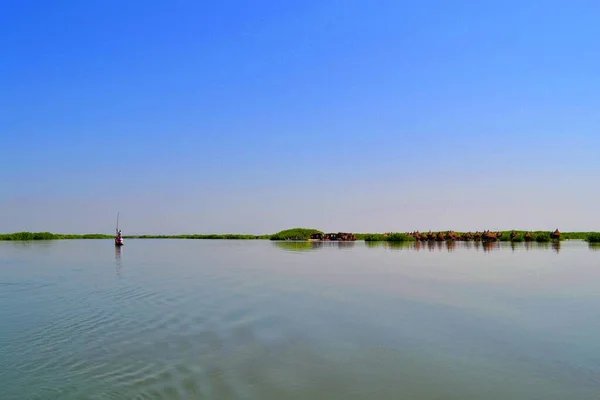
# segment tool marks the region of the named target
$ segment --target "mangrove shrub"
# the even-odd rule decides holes
[[[306,228],[293,228],[291,229],[287,229],[271,235],[270,240],[306,240],[310,239],[310,236],[317,233],[324,233],[321,231],[316,229]]]
[[[542,243],[549,242],[551,241],[551,237],[549,233],[547,232],[540,232],[535,235],[535,241]]]
[[[600,233],[595,232],[588,235],[587,240],[590,243],[600,243]]]
[[[517,236],[512,239],[512,242],[523,242],[524,240],[524,238],[522,234],[518,234]]]
[[[364,240],[371,242],[377,241],[400,242],[406,242],[415,241],[415,238],[409,235],[402,233],[391,233],[386,235],[382,234],[364,234]]]
[[[388,235],[387,240],[387,241],[394,242],[404,242],[415,241],[415,238],[409,235],[402,233],[392,233]]]
[[[385,241],[386,239],[386,237],[382,234],[376,234],[372,233],[370,234],[365,234],[361,235],[363,240],[366,242],[372,242]],[[359,238],[358,234],[357,237],[358,238]]]
[[[53,234],[49,232],[17,232],[13,233],[4,234],[0,235],[0,240],[24,241],[37,240],[51,240],[59,238],[58,235]]]

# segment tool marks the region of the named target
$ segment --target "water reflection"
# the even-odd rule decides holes
[[[487,252],[506,249],[511,249],[512,251],[549,250],[551,249],[558,254],[561,248],[561,242],[542,243],[534,242],[503,242],[499,241],[495,242],[467,241],[468,242],[458,241],[432,241],[418,242],[365,242],[365,246],[369,248],[382,248],[391,250],[420,251],[429,251],[427,252],[442,251],[453,252],[459,249],[463,249]],[[599,247],[593,250],[600,250]]]
[[[119,277],[121,277],[122,265],[122,257],[121,259],[122,251],[122,247],[120,246],[115,246],[115,260],[116,272]]]
[[[193,399],[205,397],[272,400],[289,398],[440,399],[449,392],[457,399],[515,400],[572,398],[597,400],[600,321],[591,317],[600,307],[597,288],[600,284],[599,252],[591,253],[586,242],[561,243],[561,256],[553,254],[552,244],[450,242],[374,243],[239,241],[140,241],[119,248],[106,241],[54,241],[52,252],[35,246],[22,250],[0,242],[0,331],[2,336],[0,398],[84,398],[88,397]]]
[[[433,251],[435,248],[435,242],[429,241],[427,243],[427,247],[429,251]]]
[[[350,241],[275,241],[271,242],[274,246],[286,251],[300,252],[317,250],[327,248],[349,249],[355,246],[356,242]]]
[[[370,248],[379,248],[394,251],[412,251],[447,252],[451,253],[459,249],[463,249],[479,251],[486,253],[499,250],[525,251],[538,250],[552,250],[558,254],[561,249],[561,241],[547,242],[505,242],[499,241],[493,242],[471,241],[427,241],[423,242],[419,241],[413,242],[358,241],[361,246],[363,242],[365,247]],[[348,249],[355,247],[357,242],[319,241],[272,241],[272,245],[286,251],[303,252],[329,248]],[[594,247],[590,243],[590,249],[595,250],[600,250],[600,244]]]
[[[489,252],[493,250],[497,250],[500,249],[500,242],[482,242],[482,245],[484,252]]]
[[[589,249],[593,251],[600,251],[600,243],[589,243]]]
[[[24,249],[33,247],[34,245],[38,248],[48,248],[52,246],[54,241],[52,240],[26,240],[22,241],[20,240],[18,241],[10,241],[14,247]]]
[[[552,249],[558,254],[560,252],[561,242],[559,241],[555,241],[553,242],[552,243]]]
[[[456,242],[454,241],[447,241],[446,244],[448,252],[451,252],[455,250],[456,246]]]
[[[32,247],[33,243],[32,241],[11,241],[11,243],[14,247],[19,248],[28,248]]]
[[[366,241],[365,246],[369,248],[383,248],[393,250],[410,250],[415,249],[417,244],[413,242],[394,242],[372,241]]]

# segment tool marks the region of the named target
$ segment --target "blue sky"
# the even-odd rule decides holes
[[[600,6],[594,1],[497,1],[279,1],[64,1],[60,2],[8,1],[0,15],[0,231],[111,232],[119,210],[124,233],[271,232],[294,226],[351,231],[530,229],[600,230],[598,171],[600,167]]]

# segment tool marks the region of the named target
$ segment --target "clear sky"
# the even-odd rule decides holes
[[[350,0],[94,1],[66,0],[58,2],[4,0],[0,21],[0,233],[24,230],[72,233],[113,231],[118,210],[123,233],[268,233],[295,226],[335,231],[371,232],[375,231],[523,229],[600,230],[600,38],[600,4],[596,1],[450,1]]]

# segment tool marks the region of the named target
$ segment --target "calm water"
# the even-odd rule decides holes
[[[115,249],[110,240],[77,240],[30,243],[0,242],[0,398],[5,399],[285,399],[599,399],[600,386],[600,251],[592,251],[585,242],[565,242],[559,247],[500,244],[491,248],[464,244],[411,247],[369,246],[362,242],[318,246],[307,243],[275,243],[267,241],[128,240],[122,249]]]

